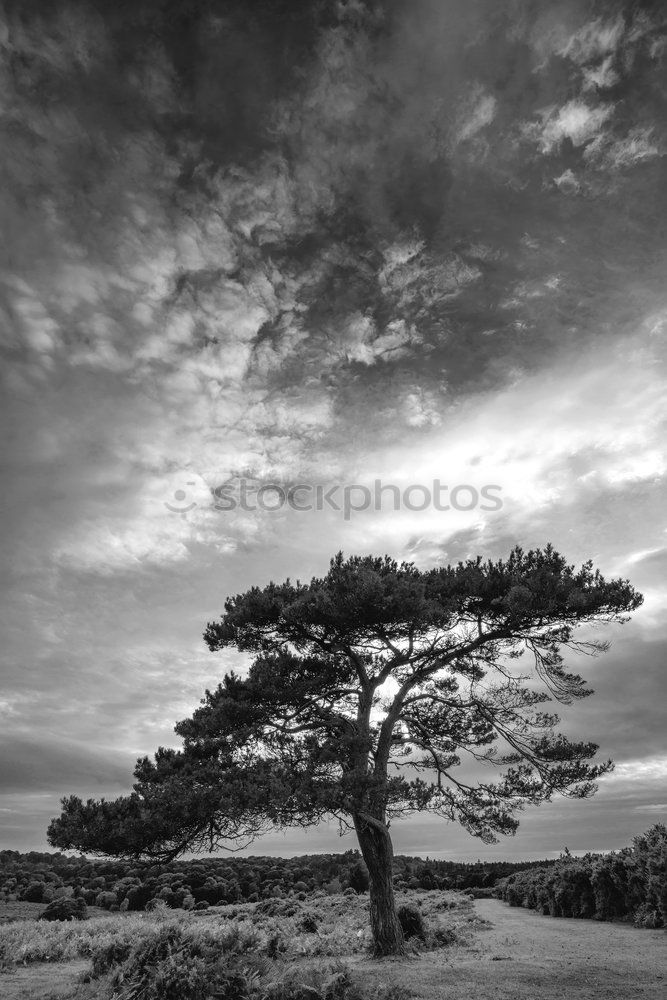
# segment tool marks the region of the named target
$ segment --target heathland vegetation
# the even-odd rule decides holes
[[[0,925],[0,975],[46,962],[63,964],[86,960],[79,970],[80,996],[121,1000],[249,1000],[364,1000],[371,997],[398,1000],[413,994],[391,985],[369,991],[359,986],[346,961],[368,954],[373,943],[368,920],[368,894],[349,888],[343,892],[290,890],[288,899],[277,896],[251,903],[213,905],[190,912],[171,908],[162,897],[145,913],[103,913],[60,921],[23,919]],[[475,929],[485,923],[475,915],[471,898],[457,891],[397,891],[398,914],[409,951],[414,954],[470,945]],[[56,898],[47,908],[59,906]]]
[[[496,894],[512,906],[524,906],[555,917],[593,918],[599,920],[632,920],[637,926],[653,928],[667,927],[667,827],[658,823],[643,835],[635,838],[631,846],[619,852],[602,855],[588,854],[583,857],[573,857],[567,851],[557,862],[546,867],[538,866],[512,874],[500,881]]]
[[[376,983],[366,966],[374,944],[369,921],[368,873],[359,851],[285,859],[266,857],[209,857],[160,865],[98,860],[61,854],[0,852],[0,987],[10,997],[32,995],[67,1000],[323,1000],[394,1000],[440,996],[438,962],[462,978],[460,994],[475,971],[486,938],[491,960],[512,959],[533,968],[535,943],[529,959],[508,932],[491,934],[488,916],[503,929],[508,912],[498,901],[470,898],[495,895],[515,906],[532,906],[545,913],[629,922],[654,929],[665,924],[667,829],[656,825],[626,849],[611,855],[564,856],[552,862],[466,864],[399,856],[394,859],[393,878],[398,917],[409,954],[432,983],[415,992],[412,977],[391,966]],[[34,989],[43,963],[51,963],[53,982],[64,982],[66,989],[26,994],[20,988]],[[542,931],[541,951],[549,944]]]

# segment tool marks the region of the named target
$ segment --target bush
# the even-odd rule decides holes
[[[129,911],[143,911],[148,901],[152,898],[155,886],[143,884],[129,889],[125,898],[128,904]]]
[[[591,881],[595,900],[595,918],[602,921],[615,919],[624,916],[627,911],[624,894],[614,878],[614,874],[606,860],[593,870]]]
[[[120,985],[121,989],[120,996],[129,1000],[206,1000],[211,994],[211,983],[204,961],[198,957],[180,953],[166,955],[152,966],[145,969],[142,974],[137,973],[124,979],[116,978],[114,985]]]
[[[441,926],[433,929],[428,936],[428,944],[436,948],[453,945],[459,943],[459,935],[454,927],[448,926]]]
[[[92,953],[92,976],[97,978],[105,974],[113,968],[123,963],[129,957],[134,943],[128,938],[115,938],[110,941],[94,946]]]
[[[276,932],[270,936],[266,946],[266,953],[270,959],[274,959],[278,958],[280,954],[286,952],[287,948],[287,943],[280,932]]]
[[[643,928],[657,929],[663,926],[663,919],[660,912],[649,904],[643,902],[635,912],[634,921],[635,926]]]
[[[244,943],[238,934],[228,935],[226,940],[220,940],[209,935],[188,933],[182,924],[162,924],[149,938],[138,941],[111,980],[115,995],[123,1000],[208,1000],[212,995],[218,1000],[250,1000],[258,994],[259,974],[252,966],[252,959],[246,954],[240,959]],[[115,951],[110,947],[105,955],[101,955],[99,965],[103,966],[105,961],[113,961]]]
[[[322,967],[314,967],[287,971],[280,981],[269,983],[261,992],[261,1000],[371,1000],[408,1000],[412,995],[400,987],[374,986],[371,993],[354,983],[347,968],[337,965],[332,968]]]
[[[40,915],[38,920],[57,921],[82,920],[87,919],[87,908],[84,900],[80,897],[75,899],[62,897],[52,901]]]
[[[350,868],[349,875],[349,883],[350,887],[360,894],[368,891],[369,887],[369,876],[367,867],[363,862],[358,861]]]
[[[658,823],[641,837],[635,838],[632,847],[607,855],[587,855],[582,858],[574,858],[567,852],[552,868],[536,867],[514,873],[497,884],[498,896],[513,906],[528,906],[548,915],[609,920],[632,918],[637,926],[656,927],[664,926],[667,920],[667,827]]]
[[[71,898],[74,894],[74,890],[72,886],[61,885],[56,887],[52,889],[52,899]]]
[[[20,895],[20,900],[28,902],[35,902],[39,903],[43,902],[44,898],[45,883],[36,881],[29,884]]]
[[[420,938],[422,941],[426,941],[426,929],[423,917],[419,909],[415,906],[407,904],[400,906],[397,910],[397,915],[406,939],[414,937]]]
[[[318,927],[318,917],[312,912],[305,912],[301,920],[299,926],[302,932],[310,934],[317,933]]]
[[[113,904],[118,904],[118,899],[115,892],[111,891],[104,891],[97,894],[95,898],[95,905],[101,908],[110,909]]]

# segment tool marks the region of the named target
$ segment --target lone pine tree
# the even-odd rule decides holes
[[[505,561],[474,560],[424,571],[386,557],[334,557],[327,574],[308,583],[273,583],[227,599],[221,620],[208,624],[204,638],[212,652],[231,646],[256,655],[246,678],[229,672],[189,718],[176,725],[183,749],[163,749],[136,764],[134,793],[111,802],[65,798],[61,816],[51,822],[48,833],[51,845],[110,855],[170,860],[184,852],[247,843],[273,827],[307,827],[333,817],[355,831],[369,875],[371,928],[377,955],[402,953],[404,941],[393,898],[391,819],[425,811],[459,823],[486,843],[517,830],[516,812],[526,805],[550,800],[555,793],[582,798],[594,793],[596,779],[612,767],[612,762],[590,763],[598,748],[592,742],[574,742],[555,730],[559,717],[543,708],[552,699],[566,704],[592,693],[580,676],[564,669],[563,651],[597,653],[608,644],[576,633],[579,627],[624,620],[643,600],[626,580],[605,580],[589,561],[577,570],[551,547],[526,552],[516,547]]]

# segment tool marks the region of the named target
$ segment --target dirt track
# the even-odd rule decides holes
[[[473,948],[431,953],[407,963],[370,963],[362,973],[364,979],[375,977],[376,981],[396,981],[413,990],[416,996],[433,1000],[604,1000],[660,1000],[667,996],[667,931],[638,929],[625,924],[545,917],[529,910],[512,908],[497,900],[479,900],[474,904],[478,914],[491,922],[492,928],[477,932]]]
[[[83,960],[60,963],[38,963],[24,967],[20,967],[10,972],[4,972],[0,978],[0,997],[4,1000],[49,1000],[59,996],[70,997],[74,994],[81,974],[90,968],[90,961]]]

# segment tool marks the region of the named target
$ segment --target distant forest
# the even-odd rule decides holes
[[[47,903],[61,897],[83,898],[86,904],[113,910],[143,910],[161,899],[172,908],[202,909],[212,906],[294,896],[304,898],[315,893],[365,892],[368,887],[368,876],[360,853],[354,849],[342,854],[316,854],[285,859],[273,857],[208,857],[158,866],[126,861],[104,861],[55,853],[6,851],[0,851],[0,899]],[[490,890],[499,880],[526,869],[549,866],[551,861],[519,862],[481,862],[469,863],[398,856],[394,860],[394,882],[398,889],[449,889]]]

